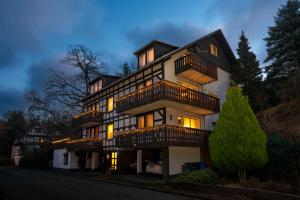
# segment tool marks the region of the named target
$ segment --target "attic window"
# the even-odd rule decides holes
[[[153,61],[154,61],[154,48],[151,48],[146,51],[146,52],[139,55],[139,66],[141,67]]]
[[[144,53],[140,55],[139,56],[139,66],[144,66],[146,63],[146,54]]]
[[[218,56],[218,47],[216,45],[212,44],[210,44],[210,53],[214,55],[214,56]]]

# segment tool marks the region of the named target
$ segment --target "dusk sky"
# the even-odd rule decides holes
[[[172,44],[181,46],[221,27],[233,50],[235,52],[242,28],[250,42],[252,49],[257,55],[259,60],[263,61],[266,55],[264,38],[267,34],[267,27],[273,25],[273,19],[278,9],[286,1],[280,0],[226,0],[177,0],[109,0],[105,1],[89,0],[1,0],[0,13],[0,116],[8,110],[22,109],[24,105],[24,92],[32,89],[42,92],[44,84],[47,78],[47,73],[50,68],[69,70],[70,66],[65,66],[60,63],[61,58],[65,55],[69,45],[82,44],[101,53],[107,69],[106,73],[115,74],[122,63],[126,61],[130,63],[134,61],[133,51],[153,39],[161,40]]]

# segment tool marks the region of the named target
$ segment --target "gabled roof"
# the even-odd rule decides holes
[[[197,43],[205,40],[211,37],[215,37],[220,43],[224,52],[226,55],[230,60],[230,62],[234,63],[236,60],[235,56],[232,50],[223,33],[221,30],[222,29],[217,29],[217,30],[206,35],[191,43],[179,49],[182,49],[191,47]]]
[[[217,30],[206,35],[184,46],[179,48],[175,46],[171,45],[169,45],[174,47],[174,51],[172,51],[156,59],[152,62],[148,64],[147,64],[142,68],[141,69],[136,71],[125,77],[123,77],[116,81],[106,86],[100,90],[94,93],[83,99],[83,101],[87,99],[92,96],[93,96],[110,87],[130,77],[135,75],[141,71],[139,70],[144,70],[151,66],[152,66],[164,60],[165,60],[169,59],[172,55],[184,49],[190,48],[191,47],[198,43],[207,39],[211,37],[216,37],[216,39],[221,43],[223,50],[224,48],[224,52],[229,59],[231,63],[235,63],[236,59],[234,54],[225,37],[221,29],[217,29]],[[153,40],[140,49],[133,53],[135,54],[141,50],[142,50],[153,44],[155,42],[159,42],[163,44],[167,44],[157,40]]]
[[[134,53],[132,54],[137,55],[142,51],[153,45],[155,43],[161,44],[167,46],[172,47],[170,48],[176,49],[180,47],[178,47],[168,43],[163,42],[159,40],[155,40],[157,39],[153,40],[148,43],[139,49],[134,52]]]

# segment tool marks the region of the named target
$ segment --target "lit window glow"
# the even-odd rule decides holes
[[[210,53],[216,56],[218,56],[218,47],[216,45],[212,44],[210,44]]]
[[[107,127],[107,139],[112,139],[113,137],[113,128],[114,130],[113,124],[109,124]]]
[[[153,61],[154,61],[154,48],[152,48],[148,50],[147,53],[147,63],[149,63]]]
[[[113,97],[110,97],[107,102],[107,111],[109,112],[113,111],[114,107],[114,101]]]
[[[189,128],[200,128],[200,126],[199,119],[191,118],[187,117],[183,117],[179,116],[177,120],[178,120],[178,125]]]

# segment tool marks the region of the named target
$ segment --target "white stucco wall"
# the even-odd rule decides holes
[[[68,151],[65,149],[56,149],[54,150],[53,161],[53,168],[66,169],[77,169],[79,168],[78,163],[78,158],[75,153],[76,152],[69,152],[68,155],[68,164],[66,165],[64,165],[64,154]]]
[[[214,82],[207,84],[203,86],[203,92],[207,94],[214,95],[220,98],[220,105],[222,108],[222,105],[224,102],[226,98],[227,89],[230,87],[230,74],[222,69],[220,68],[218,68],[218,80]],[[210,115],[205,117],[205,125],[206,129],[211,130],[212,130],[212,123],[217,121],[218,115],[219,114],[213,114],[215,115]]]
[[[187,162],[199,162],[200,160],[200,147],[178,147],[170,146],[169,149],[169,175],[174,175],[179,174],[183,172],[182,169],[183,165]]]

